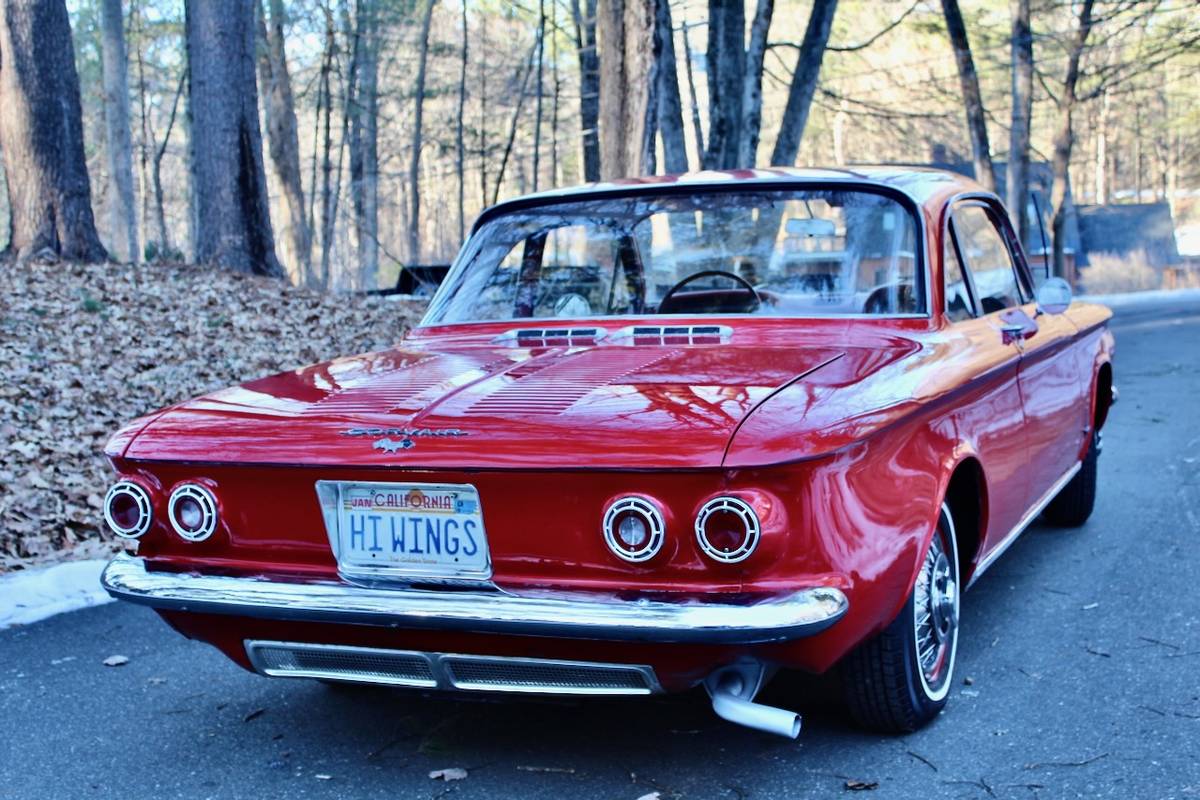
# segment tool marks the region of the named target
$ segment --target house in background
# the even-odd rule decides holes
[[[1182,261],[1177,248],[1174,222],[1169,204],[1165,202],[1078,206],[1077,212],[1083,245],[1088,253],[1107,253],[1120,257],[1130,257],[1143,252],[1148,265],[1160,270],[1180,265]]]
[[[1030,162],[1029,169],[1030,196],[1026,205],[1027,230],[1023,245],[1036,280],[1039,284],[1048,275],[1052,252],[1052,212],[1050,197],[1054,171],[1050,162]],[[1064,251],[1065,277],[1073,286],[1077,281],[1077,268],[1088,263],[1082,251],[1078,218],[1071,203],[1066,221]],[[935,145],[932,152],[933,160],[927,164],[907,164],[903,166],[928,167],[950,171],[975,179],[973,163],[956,158],[945,146]],[[993,161],[998,184],[997,193],[1006,203],[1006,183],[1007,161]],[[1071,190],[1068,186],[1068,201]]]
[[[1085,277],[1091,254],[1103,254],[1147,264],[1163,277],[1169,288],[1185,265],[1177,248],[1174,222],[1170,207],[1166,202],[1068,206],[1065,235],[1065,267],[1063,277],[1076,287]],[[1047,277],[1052,245],[1052,208],[1049,200],[1053,179],[1052,165],[1044,161],[1030,163],[1030,194],[1025,211],[1028,221],[1026,237],[1023,244],[1038,282]],[[973,164],[956,158],[943,146],[934,145],[933,162],[925,166],[948,170],[974,178]],[[1007,162],[995,161],[999,197],[1005,198]]]

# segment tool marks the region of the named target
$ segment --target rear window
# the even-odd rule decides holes
[[[716,192],[586,200],[546,205],[493,217],[479,228],[432,304],[425,325],[515,319],[571,319],[650,314],[747,314],[761,316],[911,315],[927,313],[914,214],[890,196],[866,190],[813,190],[760,192]]]

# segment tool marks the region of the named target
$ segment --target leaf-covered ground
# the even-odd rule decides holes
[[[109,435],[132,418],[220,387],[337,356],[378,349],[395,343],[422,310],[414,304],[357,295],[323,294],[274,281],[197,267],[48,264],[0,266],[0,454],[0,572],[51,559],[97,556],[120,546],[103,526],[99,505],[113,474],[100,452]]]

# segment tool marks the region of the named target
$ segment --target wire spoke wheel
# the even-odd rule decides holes
[[[939,698],[945,695],[952,670],[957,641],[959,601],[959,586],[956,559],[951,549],[943,523],[933,538],[915,581],[913,606],[916,653],[923,686],[931,698]]]

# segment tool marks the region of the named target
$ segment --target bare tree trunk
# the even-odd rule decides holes
[[[695,149],[702,167],[705,160],[705,139],[701,120],[693,71],[692,61],[693,57],[689,37],[689,26],[685,21],[683,28],[683,38],[685,54],[685,72],[688,84],[692,126],[695,143]]]
[[[84,150],[80,96],[69,18],[64,0],[5,0],[0,6],[0,145],[3,152],[10,207],[10,237],[3,255],[20,260],[47,255],[91,263],[102,261],[108,256],[97,235],[91,204],[91,191]]]
[[[186,44],[189,67],[189,114],[191,121],[191,170],[194,190],[197,261],[248,273],[280,277],[285,274],[276,257],[267,196],[259,125],[255,67],[255,14],[253,0],[206,0],[185,3]]]
[[[725,169],[737,166],[742,116],[743,85],[745,77],[745,13],[743,0],[709,0],[709,26],[706,62],[709,97],[709,120],[708,147],[704,159],[705,169]]]
[[[745,72],[742,90],[742,117],[740,125],[737,165],[741,167],[755,167],[760,135],[762,112],[762,77],[769,30],[774,8],[774,0],[758,0],[756,12],[752,22],[750,40],[745,62]]]
[[[144,17],[139,2],[135,0],[131,5],[131,14],[137,22],[134,44],[134,55],[136,67],[139,117],[139,176],[142,204],[141,230],[147,235],[147,251],[151,242],[148,233],[151,214],[151,197],[148,189],[149,175],[149,152],[153,141],[149,127],[147,89],[142,49],[144,40]],[[156,244],[155,251],[161,250],[163,245],[161,234]]]
[[[432,13],[436,0],[425,0],[414,101],[414,123],[413,140],[409,176],[411,211],[409,220],[408,257],[411,263],[418,263],[420,258],[420,198],[419,175],[423,132],[422,128],[427,64]]]
[[[527,95],[528,81],[532,71],[532,63],[535,53],[535,48],[530,50],[529,55],[523,60],[519,69],[519,88],[517,100],[514,108],[505,148],[499,165],[491,199],[492,204],[497,203],[514,144],[520,120],[520,116],[524,101]]]
[[[478,136],[480,163],[479,169],[480,179],[480,197],[481,209],[486,208],[488,204],[488,171],[487,167],[489,159],[487,130],[488,116],[488,95],[487,90],[488,58],[479,58],[480,113],[479,118]],[[480,25],[480,49],[485,55],[488,51],[487,24]]]
[[[266,45],[260,63],[267,79],[262,89],[266,94],[265,103],[269,153],[285,197],[287,213],[284,228],[290,232],[295,267],[303,280],[311,271],[311,233],[306,214],[306,207],[301,172],[298,138],[298,126],[294,98],[285,49],[284,32],[285,13],[282,0],[269,0],[269,19],[262,13],[262,32]]]
[[[610,179],[646,173],[648,114],[652,111],[650,77],[654,68],[653,50],[655,9],[652,0],[601,0],[598,11],[597,38],[601,48],[600,69],[600,123],[601,179]]]
[[[561,185],[559,173],[559,155],[558,151],[559,135],[560,113],[561,79],[559,64],[558,34],[559,30],[557,13],[558,9],[558,0],[552,0],[551,9],[551,29],[556,34],[551,38],[552,48],[551,58],[552,72],[551,167],[551,182],[553,186]]]
[[[355,36],[355,76],[357,85],[351,110],[350,157],[350,177],[359,265],[360,285],[367,289],[378,289],[378,188],[379,180],[378,157],[378,55],[379,51],[378,10],[375,0],[358,0],[356,5]]]
[[[325,116],[322,131],[322,160],[321,165],[322,179],[321,202],[321,256],[318,284],[323,290],[331,284],[331,260],[335,221],[337,191],[334,187],[334,167],[332,155],[332,73],[337,48],[335,28],[331,10],[325,7],[325,49],[320,75],[319,92],[324,98]],[[340,186],[340,171],[341,143],[339,142],[339,161],[337,178]]]
[[[140,261],[140,253],[136,207],[133,180],[127,58],[124,31],[124,19],[120,0],[102,0],[100,11],[102,46],[104,101],[109,171],[117,194],[117,201],[111,204],[111,233],[117,245],[116,249],[130,264]]]
[[[584,172],[584,180],[591,182],[600,181],[600,151],[598,131],[600,108],[600,66],[596,38],[597,0],[586,0],[586,6],[581,11],[580,0],[571,0],[571,4],[580,71],[580,119]]]
[[[539,185],[541,138],[542,134],[543,120],[545,45],[546,22],[545,0],[539,0],[539,10],[537,40],[537,78],[532,172],[532,187],[534,192],[538,191]]]
[[[655,35],[658,41],[657,48],[658,96],[657,121],[663,144],[664,166],[667,173],[682,173],[688,171],[688,162],[676,56],[674,45],[674,33],[669,0],[655,0],[656,17],[655,24]]]
[[[1051,202],[1054,212],[1052,223],[1053,237],[1053,275],[1063,277],[1073,284],[1075,276],[1066,274],[1065,257],[1065,222],[1070,211],[1069,194],[1070,181],[1069,168],[1074,136],[1072,116],[1076,102],[1076,93],[1082,55],[1093,25],[1092,12],[1095,0],[1083,0],[1078,13],[1077,26],[1068,54],[1068,61],[1063,83],[1063,91],[1059,101],[1059,123],[1054,142],[1053,175]]]
[[[1095,190],[1095,203],[1102,205],[1107,203],[1110,188],[1109,175],[1109,167],[1111,160],[1108,149],[1108,138],[1111,119],[1111,101],[1109,93],[1105,90],[1101,97],[1101,108],[1096,133],[1094,186]]]
[[[185,69],[179,80],[173,100],[166,130],[161,144],[156,149],[151,163],[154,200],[154,214],[158,239],[157,254],[161,258],[172,252],[172,248],[165,217],[164,193],[161,177],[161,166],[175,122],[179,102],[189,73]]]
[[[460,245],[465,239],[465,149],[464,133],[467,87],[468,49],[469,36],[467,6],[465,1],[462,6],[461,25],[462,42],[461,47],[460,76],[458,92],[458,111],[456,125],[456,169],[458,196],[458,241]],[[557,92],[555,97],[557,113]]]
[[[774,166],[793,166],[796,161],[816,86],[824,53],[828,42],[838,0],[815,0],[801,46],[801,50],[789,89],[788,98],[770,163]]]
[[[1012,109],[1006,187],[1008,208],[1023,243],[1027,241],[1029,222],[1027,208],[1029,193],[1029,156],[1034,74],[1032,36],[1030,21],[1030,0],[1010,0],[1012,18],[1011,51],[1013,64],[1012,85]]]
[[[966,113],[967,123],[972,149],[975,179],[988,190],[995,192],[997,185],[994,167],[991,158],[983,99],[966,28],[957,0],[942,0],[943,11],[949,37],[954,51]]]

